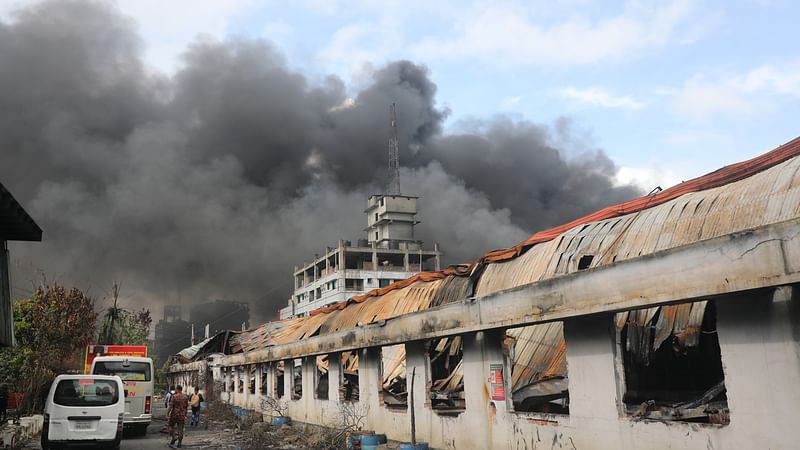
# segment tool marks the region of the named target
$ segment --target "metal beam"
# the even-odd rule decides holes
[[[287,359],[353,349],[396,344],[435,337],[515,327],[600,313],[607,313],[724,295],[742,291],[800,282],[800,218],[732,234],[503,291],[400,316],[377,323],[264,349],[222,357],[221,364],[226,366]]]

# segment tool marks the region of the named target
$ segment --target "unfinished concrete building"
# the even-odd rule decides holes
[[[418,439],[440,449],[491,449],[573,448],[606,449],[677,448],[790,449],[800,442],[800,273],[800,137],[757,158],[729,166],[658,193],[613,206],[555,228],[539,232],[514,247],[487,253],[471,264],[423,273],[324,309],[311,316],[269,323],[245,332],[227,334],[225,344],[185,353],[168,373],[173,384],[204,374],[224,387],[220,398],[234,405],[261,411],[263,398],[281,399],[295,421],[324,425],[334,423],[342,404],[357,402],[366,410],[366,427],[402,441],[410,441],[412,397]]]
[[[414,229],[417,222],[417,197],[399,195],[373,195],[369,197],[366,212],[367,218],[366,239],[359,239],[354,246],[350,241],[340,240],[336,247],[328,247],[323,255],[316,255],[314,260],[294,269],[294,291],[286,307],[281,309],[279,315],[281,319],[306,316],[316,309],[333,304],[345,302],[350,298],[376,288],[382,288],[422,271],[439,271],[441,255],[438,244],[434,244],[432,249],[424,249],[422,241],[415,238]]]

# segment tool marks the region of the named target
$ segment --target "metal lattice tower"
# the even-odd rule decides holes
[[[399,148],[397,131],[396,108],[396,104],[392,103],[389,110],[390,114],[390,134],[388,142],[388,171],[387,194],[392,195],[401,195],[400,189],[399,158]]]

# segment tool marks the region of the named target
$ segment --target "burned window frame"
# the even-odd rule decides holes
[[[338,390],[340,402],[358,402],[360,399],[360,373],[359,368],[362,360],[361,351],[357,350],[343,351],[339,353],[339,371]],[[347,370],[347,367],[352,367],[355,366],[355,371]]]
[[[285,375],[287,363],[283,360],[275,361],[273,368],[274,392],[273,398],[281,399],[286,395],[285,388],[286,381],[285,379]]]
[[[292,369],[292,382],[291,397],[290,397],[292,401],[298,401],[302,399],[304,394],[303,389],[303,370],[304,358],[295,358],[290,360]]]
[[[504,366],[509,374],[506,382],[510,411],[517,414],[559,416],[570,416],[569,373],[566,357],[566,342],[563,320],[507,329],[503,342]],[[526,347],[520,348],[517,342],[526,342]],[[528,361],[517,360],[527,357]],[[516,370],[523,370],[519,375]]]
[[[730,414],[725,383],[725,375],[718,335],[716,302],[712,300],[700,300],[620,312],[614,316],[615,336],[615,366],[618,394],[618,406],[621,417],[636,420],[650,420],[724,426],[730,424]],[[659,386],[659,382],[668,384]]]
[[[331,358],[329,354],[319,355],[314,357],[315,364],[314,371],[315,375],[314,382],[314,398],[320,400],[329,400],[330,367],[329,366]]]
[[[381,406],[386,408],[391,411],[404,412],[408,410],[408,388],[407,373],[406,369],[407,365],[407,350],[405,344],[397,344],[380,347],[377,353],[379,360],[378,368],[379,376],[379,398]],[[388,348],[391,349],[398,349],[390,361],[393,364],[387,369],[383,364],[388,361],[384,358],[384,350]],[[387,379],[388,375],[392,375],[392,379]],[[402,360],[397,356],[402,353]]]
[[[458,416],[466,411],[466,398],[464,378],[464,361],[463,336],[457,335],[455,336],[448,336],[426,340],[424,344],[426,359],[426,392],[430,409],[439,415],[448,416]]]

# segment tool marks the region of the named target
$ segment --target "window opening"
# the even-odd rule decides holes
[[[359,357],[357,351],[346,351],[341,353],[340,381],[339,392],[341,401],[352,401],[354,402],[359,400]]]
[[[320,355],[315,358],[316,365],[315,395],[317,399],[326,400],[328,399],[329,380],[329,355]]]
[[[569,414],[569,402],[568,377],[566,359],[566,344],[563,332],[563,322],[552,322],[507,330],[504,342],[504,351],[508,356],[511,366],[510,389],[514,412],[534,412],[556,414]]]
[[[292,400],[298,400],[302,398],[302,359],[297,358],[292,361],[293,384],[292,395]]]
[[[285,361],[278,361],[275,366],[274,376],[275,378],[275,397],[279,399],[285,395],[285,388],[284,375]]]
[[[382,404],[388,408],[407,409],[408,405],[408,397],[406,376],[406,353],[404,344],[397,344],[399,345],[385,346],[381,348],[381,392]]]
[[[431,401],[431,408],[440,414],[451,415],[457,415],[465,410],[466,402],[464,391],[463,370],[463,355],[462,340],[459,336],[429,340],[427,349],[430,381],[429,394]]]
[[[255,365],[250,365],[248,369],[249,379],[248,389],[250,394],[255,394],[256,376],[255,378],[256,373],[256,369]]]
[[[712,300],[636,310],[616,314],[617,343],[624,371],[625,391],[623,398],[626,414],[631,417],[657,420],[728,424],[730,420],[717,329],[715,304]]]

